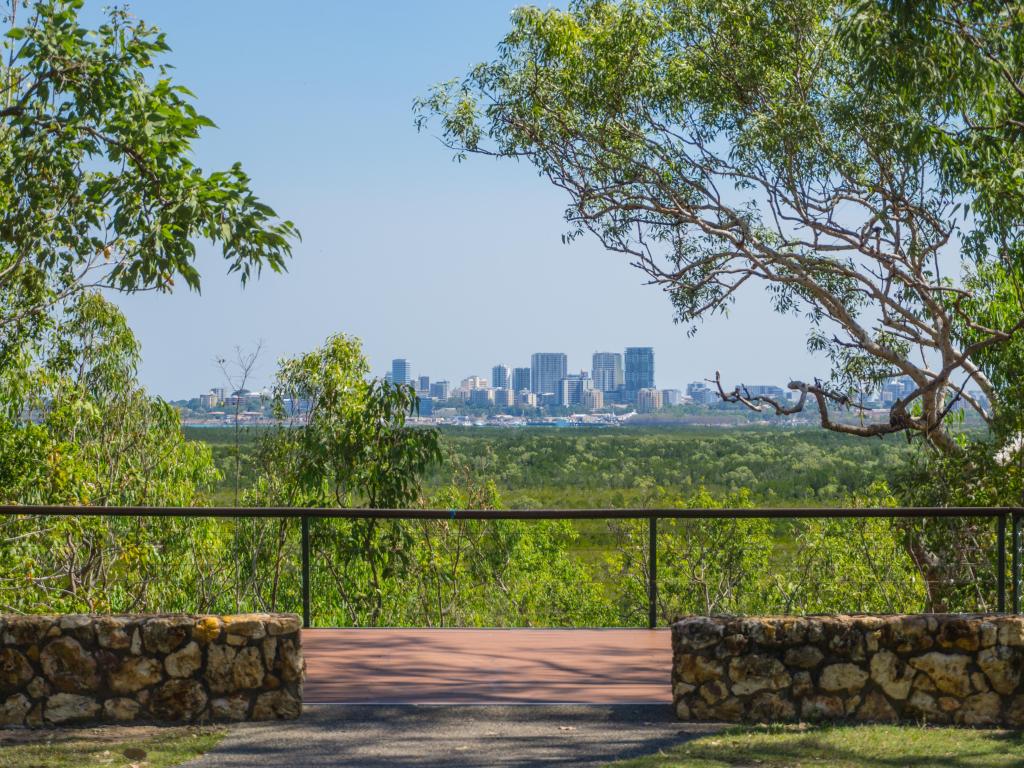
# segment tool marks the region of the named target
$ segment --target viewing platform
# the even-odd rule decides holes
[[[385,704],[540,704],[563,703],[613,704],[672,704],[671,677],[672,655],[670,630],[666,629],[307,629],[301,634],[307,667],[304,698],[307,703]]]

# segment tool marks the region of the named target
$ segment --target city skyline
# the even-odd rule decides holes
[[[496,361],[489,350],[500,349],[507,365],[525,365],[538,347],[565,351],[572,369],[588,367],[595,339],[612,350],[643,342],[659,350],[658,378],[678,384],[722,370],[724,381],[778,381],[827,375],[826,363],[808,358],[803,320],[775,315],[763,290],[742,291],[729,317],[711,317],[692,338],[673,321],[672,301],[621,256],[604,250],[593,237],[563,245],[565,197],[526,167],[471,160],[457,165],[432,134],[416,132],[410,104],[433,86],[492,56],[517,2],[353,5],[310,0],[299,14],[266,1],[133,0],[131,12],[166,31],[177,78],[197,93],[197,108],[218,124],[196,143],[196,163],[210,170],[242,162],[262,198],[303,232],[285,276],[267,272],[243,291],[212,248],[196,243],[203,293],[114,295],[143,346],[140,380],[155,394],[176,398],[207,388],[216,375],[214,359],[265,339],[265,352],[257,366],[256,379],[269,384],[279,358],[299,355],[321,345],[331,333],[346,332],[362,339],[372,371],[382,376],[395,356],[426,363],[440,376],[487,375]],[[382,46],[366,29],[387,29],[390,45]],[[85,12],[98,19],[103,4],[90,2]],[[266,57],[265,50],[282,50],[281,57]]]

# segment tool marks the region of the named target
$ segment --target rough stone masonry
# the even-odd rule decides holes
[[[300,716],[304,667],[300,642],[300,619],[293,614],[256,614],[221,616],[219,615],[126,615],[0,616],[0,725],[48,726],[89,721],[126,722],[130,721],[189,722],[216,720],[246,720],[291,719]]]
[[[688,617],[673,624],[673,696],[677,714],[681,719],[739,722],[810,721],[919,722],[1024,727],[1024,617],[993,615],[926,614],[744,618]]]

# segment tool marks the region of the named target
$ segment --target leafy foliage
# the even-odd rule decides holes
[[[109,287],[125,291],[170,291],[178,277],[195,290],[201,282],[195,263],[197,237],[219,244],[230,271],[239,273],[243,282],[264,267],[283,270],[296,230],[256,197],[241,166],[206,174],[191,159],[193,143],[212,122],[194,108],[191,91],[170,79],[170,68],[159,60],[170,50],[163,34],[119,7],[109,11],[106,21],[94,30],[80,25],[81,0],[10,0],[0,62],[0,365],[12,365],[50,320],[49,309],[87,287]]]

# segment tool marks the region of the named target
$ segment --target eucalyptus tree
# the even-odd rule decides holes
[[[967,185],[947,172],[948,159],[922,140],[922,112],[950,132],[964,116],[937,99],[923,106],[876,79],[866,84],[863,50],[849,31],[855,9],[847,3],[808,0],[576,0],[565,10],[518,9],[494,59],[473,68],[464,78],[440,85],[417,104],[419,127],[439,123],[440,137],[459,157],[480,154],[524,160],[567,195],[567,241],[592,232],[608,248],[623,254],[667,292],[688,332],[758,288],[767,292],[776,311],[807,318],[807,347],[828,357],[830,375],[789,382],[799,398],[792,404],[719,384],[722,398],[787,415],[814,404],[826,429],[865,437],[907,432],[948,453],[959,449],[946,421],[954,402],[964,404],[990,423],[1004,404],[984,360],[1020,335],[1024,322],[1016,294],[1020,269],[1015,224],[995,233],[970,207],[984,196],[984,179]],[[908,376],[914,385],[881,422],[836,419],[835,410],[858,406],[860,394],[895,376]],[[879,2],[872,12],[883,17],[890,12]]]
[[[429,466],[441,459],[437,430],[407,425],[407,417],[418,412],[419,402],[413,387],[369,378],[369,368],[358,339],[340,334],[329,337],[321,348],[281,361],[273,387],[274,407],[279,425],[264,435],[256,460],[262,475],[248,498],[251,503],[288,506],[400,508],[412,506],[419,496],[421,481]],[[317,573],[318,594],[327,598],[346,624],[377,623],[383,615],[388,598],[401,583],[395,578],[411,563],[412,528],[396,520],[356,519],[319,521],[311,529],[311,542],[323,567]],[[281,522],[272,540],[273,562],[280,564],[289,533]],[[270,598],[260,592],[256,597],[270,605],[277,593],[277,576],[270,585]],[[252,569],[254,589],[259,569],[255,558]]]
[[[4,18],[8,28],[0,46],[0,334],[0,365],[11,366],[51,318],[51,310],[87,287],[122,290],[169,292],[178,280],[197,290],[201,280],[196,265],[196,239],[218,244],[229,269],[245,281],[264,268],[283,270],[297,230],[257,198],[241,165],[209,173],[195,165],[191,154],[200,132],[214,123],[196,110],[192,92],[172,79],[170,66],[163,60],[170,49],[163,33],[118,6],[108,11],[104,22],[92,30],[81,22],[82,0],[7,0]]]

